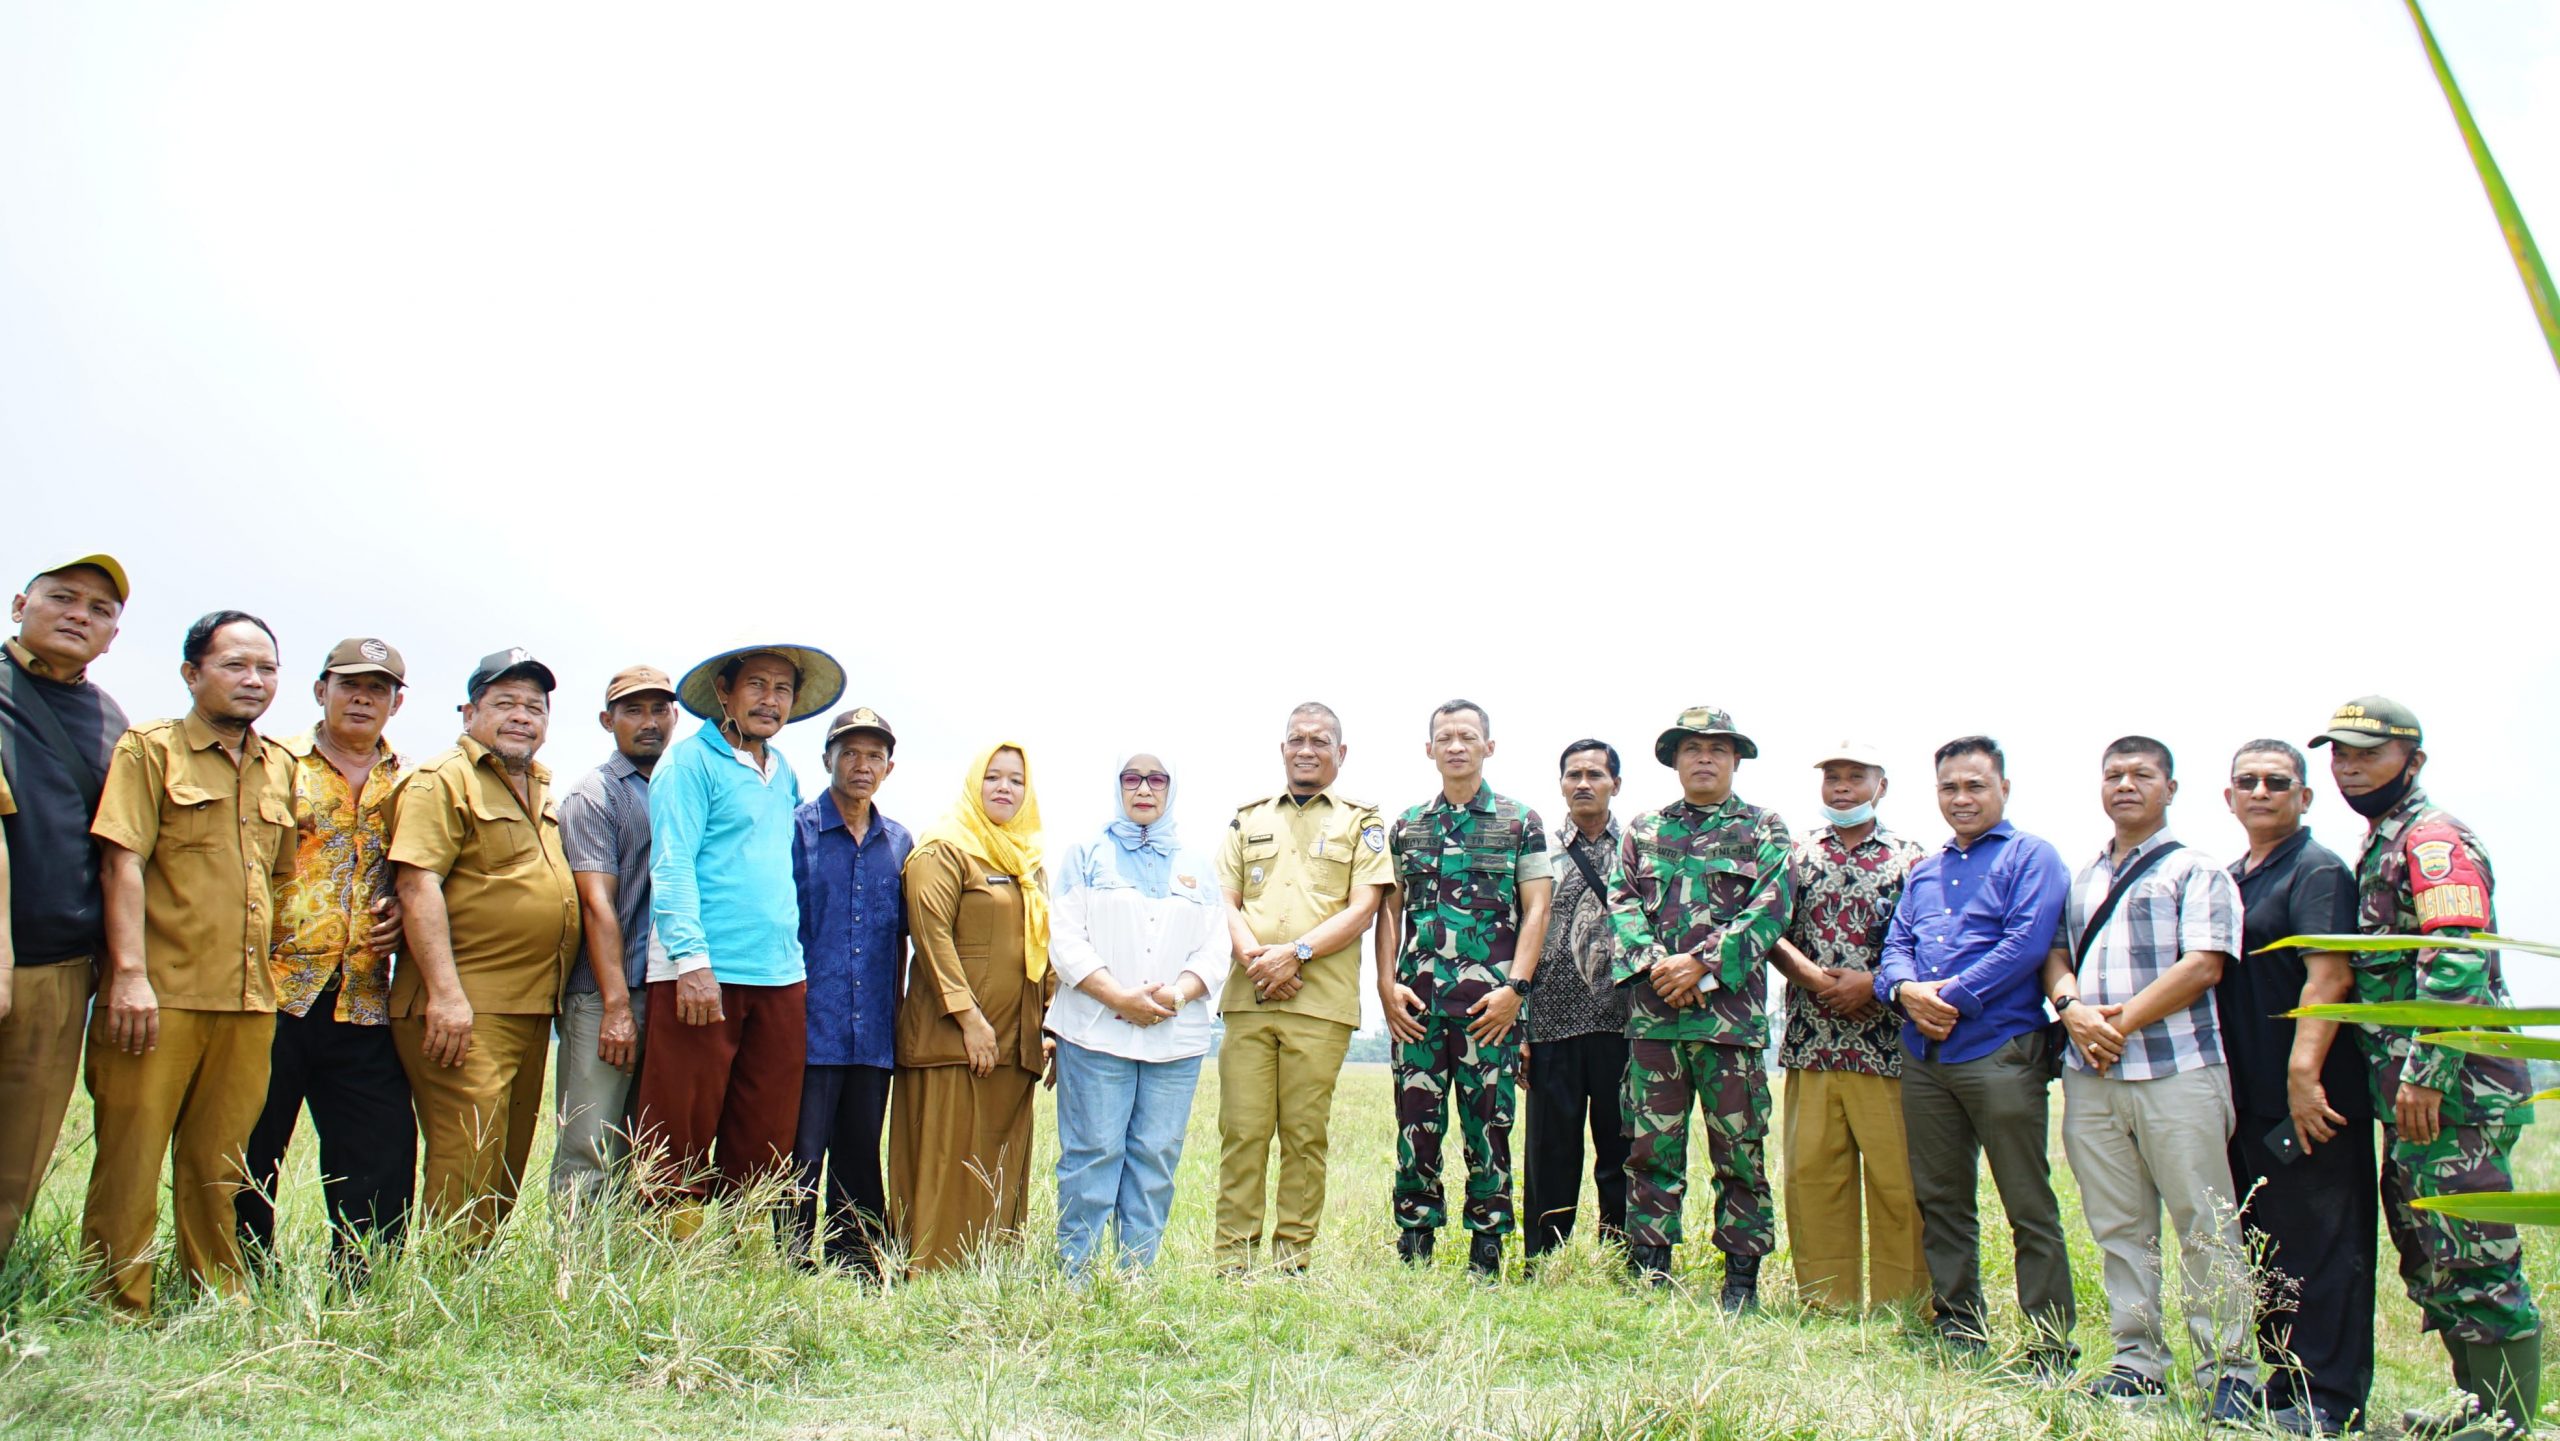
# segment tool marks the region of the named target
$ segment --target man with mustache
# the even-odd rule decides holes
[[[663,1148],[646,1188],[653,1199],[673,1205],[679,1235],[699,1224],[700,1203],[791,1167],[806,1054],[806,970],[792,857],[799,795],[796,776],[773,742],[785,725],[831,706],[844,689],[843,671],[825,652],[799,645],[758,645],[725,652],[695,665],[676,690],[680,703],[707,722],[669,752],[652,777],[652,942],[648,966],[650,1059],[639,1080],[638,1125],[644,1146]]]
[[[564,984],[555,1083],[557,1134],[550,1187],[555,1200],[571,1205],[598,1192],[629,1155],[635,1089],[632,1080],[642,1061],[646,1008],[644,984],[651,927],[649,780],[672,737],[676,708],[673,680],[653,667],[635,664],[610,679],[598,724],[614,738],[614,754],[572,784],[560,801],[563,846],[579,893],[584,945]]]
[[[2522,1268],[2520,1236],[2513,1226],[2464,1220],[2412,1205],[2423,1196],[2512,1190],[2512,1152],[2533,1114],[2524,1062],[2418,1042],[2413,1028],[2359,1027],[2385,1136],[2381,1181],[2387,1223],[2407,1292],[2447,1351],[2455,1379],[2468,1398],[2467,1415],[2404,1417],[2421,1433],[2464,1441],[2507,1434],[2493,1418],[2502,1411],[2511,1427],[2529,1430],[2538,1411],[2542,1346],[2538,1310]],[[2371,826],[2356,869],[2362,933],[2459,938],[2496,931],[2491,864],[2478,838],[2462,821],[2433,803],[2418,782],[2427,760],[2422,727],[2412,711],[2385,696],[2367,696],[2338,707],[2327,730],[2309,743],[2331,748],[2331,773],[2344,798]],[[2355,1000],[2368,1003],[2434,1001],[2473,1005],[2509,1004],[2496,953],[2421,947],[2354,955]]]
[[[1628,1137],[1622,1095],[1628,1052],[1626,1029],[1629,1001],[1610,973],[1616,947],[1600,877],[1622,836],[1609,806],[1621,782],[1621,758],[1613,746],[1594,737],[1570,743],[1560,756],[1560,785],[1569,823],[1556,829],[1551,917],[1545,933],[1536,1000],[1527,1013],[1528,1043],[1523,1052],[1526,1124],[1523,1172],[1524,1256],[1530,1262],[1568,1242],[1576,1219],[1587,1125],[1600,1240],[1623,1245],[1626,1214]]]
[[[186,633],[180,671],[195,703],[184,717],[135,727],[117,743],[92,833],[101,841],[106,934],[102,990],[92,1014],[86,1077],[95,1119],[95,1153],[82,1229],[83,1258],[98,1266],[101,1298],[126,1315],[148,1318],[153,1304],[153,1248],[164,1159],[170,1162],[179,1259],[190,1280],[233,1293],[243,1284],[232,1198],[243,1176],[243,1150],[266,1097],[276,1004],[268,951],[277,882],[294,873],[290,754],[252,729],[274,698],[279,661],[274,634],[256,617],[226,609],[201,617]]]
[[[456,1224],[467,1246],[485,1246],[515,1204],[540,1113],[546,1048],[563,978],[579,944],[579,909],[547,769],[533,759],[546,737],[554,673],[525,649],[515,648],[486,655],[469,677],[460,741],[412,775],[400,792],[391,851],[407,941],[390,996],[393,1030],[425,1140],[421,1210],[428,1219]]]
[[[312,730],[280,742],[293,759],[291,804],[297,839],[295,874],[278,888],[272,967],[278,1015],[265,1106],[248,1143],[249,1186],[234,1199],[242,1241],[256,1259],[273,1252],[276,1192],[284,1159],[306,1101],[312,1116],[331,1227],[332,1260],[347,1281],[361,1278],[368,1240],[395,1246],[411,1202],[415,1167],[415,1123],[409,1089],[389,1028],[388,997],[392,956],[402,930],[388,857],[389,831],[402,764],[382,738],[404,697],[405,664],[397,651],[377,638],[348,638],[330,650],[313,690],[324,716]]]
[[[6,1257],[50,1163],[80,1066],[81,1046],[95,984],[94,959],[106,952],[99,844],[90,832],[115,745],[128,724],[123,711],[86,673],[114,640],[128,592],[126,572],[112,556],[93,554],[48,567],[33,577],[11,605],[18,631],[0,653],[0,877],[9,883],[0,903],[0,1262]]]

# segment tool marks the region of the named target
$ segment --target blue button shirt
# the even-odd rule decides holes
[[[2047,1024],[2040,972],[2052,945],[2070,885],[2070,872],[2055,847],[2040,838],[2019,832],[2004,820],[1964,848],[1951,841],[1913,867],[1887,933],[1874,991],[1881,1001],[1901,981],[1947,981],[1939,996],[1962,1014],[1934,1059],[1945,1065],[1979,1059],[2012,1038]],[[1920,1057],[1930,1042],[1907,1020],[1901,1034],[1906,1051]]]
[[[807,967],[807,1063],[811,1065],[861,1065],[890,1069],[894,1064],[894,1018],[907,938],[902,871],[915,842],[908,830],[873,808],[866,834],[857,841],[846,826],[829,791],[794,810],[793,870],[798,891],[801,939]]]

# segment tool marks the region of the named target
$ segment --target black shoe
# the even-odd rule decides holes
[[[1432,1256],[1437,1232],[1428,1228],[1407,1228],[1400,1230],[1397,1241],[1397,1252],[1399,1259],[1408,1264],[1426,1264]]]
[[[1666,1245],[1655,1246],[1638,1244],[1627,1247],[1627,1269],[1630,1276],[1644,1281],[1657,1288],[1667,1287],[1670,1281],[1671,1247]]]
[[[2089,1396],[2126,1405],[2142,1405],[2163,1399],[2168,1395],[2164,1383],[2117,1366],[2109,1370],[2090,1382],[2083,1390]]]
[[[2255,1427],[2264,1413],[2264,1397],[2256,1384],[2238,1377],[2226,1376],[2216,1380],[2205,1417],[2209,1423],[2237,1427]]]
[[[2324,1415],[2307,1403],[2271,1411],[2265,1419],[2265,1426],[2281,1435],[2315,1437],[2336,1437],[2346,1433],[2343,1424]]]
[[[1493,1282],[1500,1279],[1503,1250],[1502,1236],[1493,1233],[1479,1232],[1472,1237],[1467,1267],[1470,1274]]]
[[[1757,1312],[1760,1308],[1757,1283],[1761,1257],[1754,1255],[1747,1256],[1728,1253],[1725,1257],[1725,1279],[1719,1299],[1721,1308],[1728,1314],[1744,1314]]]

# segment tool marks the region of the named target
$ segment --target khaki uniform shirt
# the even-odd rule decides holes
[[[142,858],[144,875],[146,969],[158,1004],[174,1009],[220,1012],[273,1012],[275,1003],[268,958],[278,872],[291,876],[294,852],[289,753],[251,730],[244,739],[242,763],[235,766],[215,730],[192,711],[184,717],[134,727],[117,742],[91,833]]]
[[[1301,804],[1286,793],[1240,806],[1220,847],[1217,863],[1220,887],[1236,895],[1248,930],[1264,945],[1293,941],[1347,908],[1353,885],[1395,885],[1384,822],[1376,807],[1327,790]],[[1286,1001],[1262,1001],[1241,965],[1233,966],[1220,1000],[1223,1015],[1265,1010],[1304,1014],[1356,1028],[1361,1021],[1358,988],[1361,944],[1357,935],[1345,947],[1311,958],[1301,969],[1302,988]]]
[[[1058,983],[1054,967],[1035,983],[1027,975],[1023,885],[1045,886],[1044,872],[1018,881],[945,842],[929,842],[912,853],[902,882],[913,952],[894,1023],[896,1061],[905,1068],[964,1064],[968,1057],[958,1017],[976,1005],[994,1030],[998,1057],[1035,1074],[1043,1072],[1042,1032],[1046,1006]]]
[[[476,1013],[556,1015],[560,990],[580,943],[581,930],[575,885],[563,848],[558,812],[548,792],[548,769],[536,763],[529,772],[530,809],[518,801],[498,757],[468,735],[401,783],[389,853],[391,861],[435,872],[442,880],[457,979]],[[396,1019],[423,1014],[426,991],[418,968],[405,957],[391,984],[390,1013]]]

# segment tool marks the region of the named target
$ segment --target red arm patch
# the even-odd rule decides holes
[[[2422,933],[2451,928],[2483,929],[2489,925],[2489,887],[2483,870],[2460,830],[2437,821],[2414,826],[2403,841],[2413,902]]]

